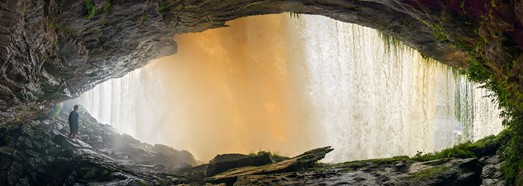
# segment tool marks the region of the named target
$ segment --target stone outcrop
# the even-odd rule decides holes
[[[270,154],[266,153],[261,153],[252,155],[236,154],[225,154],[217,155],[216,157],[209,161],[209,163],[193,167],[187,167],[183,169],[179,169],[173,173],[177,175],[184,176],[189,183],[200,184],[204,184],[204,179],[218,174],[229,170],[243,167],[258,166],[270,164],[274,162],[271,158]]]
[[[403,160],[375,163],[377,162],[369,162],[363,165],[352,165],[347,162],[347,166],[339,165],[327,168],[320,168],[305,171],[263,175],[245,175],[238,177],[235,185],[334,185],[479,185],[481,181],[480,176],[482,171],[477,159],[443,159],[431,161],[411,163]]]
[[[268,164],[273,163],[271,159],[269,154],[250,155],[232,154],[222,154],[224,155],[219,155],[209,162],[206,171],[206,177],[213,176],[226,171],[230,169],[243,167],[248,166],[259,166]]]
[[[283,172],[290,172],[312,167],[314,163],[324,158],[327,153],[333,150],[331,147],[325,147],[321,148],[315,149],[306,152],[298,156],[277,163],[261,166],[248,167],[236,169],[207,178],[203,181],[214,183],[225,183],[230,184],[235,182],[238,178],[238,177],[250,175],[269,174]]]
[[[484,186],[502,186],[506,185],[501,170],[502,161],[500,160],[498,155],[492,155],[494,156],[481,157],[479,161],[484,165],[483,168],[481,176],[482,181],[481,185]]]
[[[120,185],[142,185],[177,184],[186,183],[185,178],[167,173],[175,171],[178,167],[195,165],[196,161],[189,152],[176,150],[163,145],[152,145],[143,143],[127,135],[118,134],[110,126],[98,123],[86,113],[81,113],[80,128],[80,136],[75,139],[68,138],[68,126],[65,121],[70,108],[65,107],[65,111],[53,118],[43,118],[26,122],[5,124],[0,127],[0,185],[63,185],[86,184],[105,185],[109,184]]]
[[[363,160],[336,164],[318,164],[316,162],[324,157],[326,153],[330,152],[332,148],[327,147],[316,149],[306,152],[301,155],[276,163],[260,166],[251,166],[234,169],[228,171],[205,179],[206,182],[215,184],[238,185],[505,185],[500,168],[501,162],[495,153],[486,153],[484,157],[478,158],[444,158],[428,160],[421,158],[397,157],[386,159]]]
[[[59,101],[76,97],[97,84],[112,78],[119,77],[134,69],[139,68],[152,59],[177,52],[177,45],[172,39],[173,34],[203,31],[207,29],[226,26],[224,22],[244,16],[289,12],[323,15],[342,21],[354,23],[374,28],[403,41],[425,55],[436,59],[455,67],[466,67],[467,53],[465,49],[455,46],[459,43],[473,45],[476,41],[480,41],[477,29],[480,25],[479,15],[464,15],[449,5],[418,1],[376,0],[378,1],[349,1],[331,0],[323,1],[301,0],[279,1],[253,0],[220,0],[198,1],[166,0],[140,1],[108,0],[64,1],[5,0],[0,2],[0,86],[0,123],[36,117]],[[501,42],[523,45],[516,37],[522,33],[516,25],[511,32],[513,37],[498,37],[491,49],[495,49],[490,56],[495,56],[496,52],[503,52]],[[522,3],[518,3],[510,7],[503,6],[505,12],[493,14],[494,18],[513,15]],[[494,27],[488,29],[494,33],[485,32],[481,34],[504,34],[493,31]],[[518,24],[522,20],[514,19],[513,24]],[[512,23],[498,21],[504,25]]]

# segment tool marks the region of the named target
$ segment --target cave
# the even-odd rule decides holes
[[[521,1],[479,1],[475,0],[437,1],[413,0],[391,1],[311,1],[258,1],[254,0],[202,1],[159,0],[153,1],[88,0],[75,2],[66,1],[0,1],[1,54],[0,103],[0,182],[4,185],[63,185],[86,184],[140,185],[188,184],[267,185],[323,184],[368,185],[491,185],[498,184],[523,185],[522,149],[523,97],[522,80],[523,18]],[[416,152],[415,150],[377,154],[373,150],[354,159],[349,146],[339,146],[347,140],[343,137],[347,126],[342,125],[327,129],[329,136],[336,136],[337,141],[327,137],[318,138],[315,145],[328,146],[311,150],[313,145],[284,144],[276,135],[266,138],[271,144],[287,150],[284,157],[268,146],[250,145],[265,151],[242,150],[216,151],[194,157],[190,144],[180,149],[160,144],[156,141],[138,137],[137,133],[146,132],[142,127],[127,132],[124,127],[101,124],[102,115],[84,112],[100,109],[104,102],[89,105],[86,100],[116,99],[119,95],[100,96],[107,92],[100,89],[156,65],[172,56],[183,55],[186,47],[197,41],[183,38],[193,34],[204,34],[210,31],[236,28],[233,24],[257,15],[284,16],[289,20],[312,20],[311,15],[323,16],[309,28],[334,20],[337,29],[347,31],[342,24],[351,23],[368,28],[360,33],[379,32],[385,52],[408,49],[419,53],[416,58],[439,70],[424,70],[427,74],[413,79],[421,81],[441,73],[452,81],[458,96],[470,90],[476,97],[487,97],[488,102],[474,98],[467,102],[456,101],[448,104],[474,108],[473,115],[497,118],[485,122],[498,127],[487,129],[483,139],[443,143],[450,137],[435,134],[434,143],[446,145]],[[341,66],[319,66],[317,71],[300,71],[289,63],[290,75],[297,79],[307,79],[309,84],[319,83],[318,90],[296,83],[273,85],[271,93],[295,93],[308,89],[310,95],[305,100],[317,97],[314,101],[302,101],[311,111],[298,114],[294,120],[310,125],[309,134],[320,131],[314,122],[307,123],[310,118],[337,118],[345,107],[332,108],[324,105],[346,105],[344,101],[333,101],[326,98],[339,98],[338,94],[327,94],[323,77],[314,79],[315,74],[327,75],[332,71],[343,71]],[[371,146],[372,141],[384,136],[387,143],[378,149],[403,149],[402,139],[395,139],[393,131],[403,129],[403,124],[386,124],[388,115],[381,119],[380,126],[389,130],[377,135],[370,133],[361,134],[363,142],[357,146]],[[67,116],[74,105],[80,102],[87,107],[81,107],[81,137],[74,139],[68,138]],[[383,113],[416,112],[400,107],[382,105]],[[333,32],[324,41],[341,43],[342,32]],[[276,129],[278,122],[260,117],[249,122],[264,121]],[[275,70],[268,69],[256,77],[261,82]],[[251,135],[272,131],[270,127],[251,130]],[[354,118],[381,118],[376,115],[354,114]],[[467,116],[467,112],[456,108],[452,115]],[[278,108],[271,102],[261,103],[271,110]],[[402,64],[405,73],[418,67]],[[434,109],[430,101],[415,104]],[[299,37],[299,32],[288,32],[286,38]],[[329,49],[328,53],[335,50],[319,43],[316,49]],[[474,105],[490,105],[483,113]],[[294,126],[288,131],[306,131],[304,127]],[[412,124],[404,129],[420,127],[423,131],[429,128]],[[386,86],[378,92],[386,92],[395,88]],[[380,88],[380,83],[360,83]],[[279,134],[285,137],[298,135],[286,132]],[[362,103],[360,110],[370,107],[369,103]],[[257,20],[252,25],[263,25],[263,21]],[[487,136],[503,129],[498,136]],[[138,106],[130,110],[151,109]],[[316,61],[305,63],[309,65],[322,64]],[[341,79],[332,79],[335,83],[345,82]],[[483,88],[479,94],[473,86]],[[430,95],[439,91],[429,88]],[[325,157],[328,162],[316,163]],[[160,132],[161,138],[170,134]],[[375,175],[375,179],[369,178],[366,174]],[[329,29],[316,26],[319,31]],[[123,130],[131,135],[115,132]],[[328,123],[336,120],[318,120]],[[149,138],[157,133],[150,131]],[[193,106],[197,102],[185,102]],[[394,101],[381,98],[383,102]],[[245,99],[237,102],[251,102]],[[259,110],[249,114],[257,115]],[[221,115],[231,115],[223,111]]]

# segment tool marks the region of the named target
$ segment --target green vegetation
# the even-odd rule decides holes
[[[438,22],[440,23],[435,24],[431,24],[431,28],[433,29],[433,34],[436,41],[441,43],[442,42],[446,42],[448,41],[448,37],[446,33],[443,30],[443,29],[442,25],[443,21]]]
[[[430,168],[421,171],[417,173],[411,177],[409,178],[417,180],[432,176],[432,175],[436,174],[440,172],[442,172],[448,169],[448,167],[442,166],[438,166]]]
[[[59,116],[63,108],[63,105],[61,104],[57,104],[53,109],[52,113],[51,118],[55,118]]]
[[[158,6],[157,11],[163,13],[168,11],[169,10],[168,8],[168,4],[169,3],[165,2],[165,0],[162,0],[158,2]]]
[[[412,162],[412,159],[407,156],[396,156],[396,157],[380,159],[376,159],[362,160],[348,162],[337,164],[327,164],[322,167],[323,168],[333,168],[333,167],[353,170],[369,165],[373,165],[386,164],[394,162],[403,160],[405,161]]]
[[[102,6],[102,11],[106,13],[109,13],[110,9],[110,8],[112,4],[111,0],[105,0],[105,3],[103,7]]]
[[[274,162],[280,162],[285,160],[290,159],[289,157],[281,155],[281,154],[273,152],[267,151],[260,151],[255,154],[254,153],[248,154],[251,155],[259,155],[268,154],[273,161]]]
[[[503,124],[511,134],[511,138],[503,149],[502,157],[505,161],[502,168],[505,178],[508,183],[514,183],[518,175],[518,172],[523,172],[523,93],[518,81],[518,75],[514,74],[513,68],[516,60],[504,60],[501,66],[495,62],[488,60],[484,51],[488,50],[487,42],[485,38],[475,46],[473,51],[469,52],[470,57],[469,66],[467,70],[467,75],[471,80],[485,84],[482,86],[492,90],[495,94],[499,107],[503,109],[501,115],[504,119]]]
[[[93,0],[87,0],[85,1],[85,5],[87,12],[87,13],[84,18],[91,19],[97,14],[105,13],[109,13],[111,9],[112,4],[112,0],[105,0],[105,2],[101,8],[97,9],[96,10],[96,6]]]
[[[460,7],[464,11],[460,12],[452,12],[446,15],[463,19],[464,25],[473,29],[477,37],[453,38],[446,33],[443,13],[452,9],[452,5],[443,5],[442,16],[433,20],[425,19],[427,20],[418,19],[423,23],[432,28],[435,40],[439,42],[447,42],[458,49],[468,53],[469,59],[467,66],[466,74],[470,80],[481,83],[483,87],[487,88],[495,93],[488,97],[497,97],[496,101],[502,110],[501,116],[504,120],[502,124],[506,127],[504,145],[500,149],[501,158],[505,161],[502,167],[505,178],[508,184],[523,184],[523,179],[516,183],[516,178],[523,177],[523,168],[523,78],[520,74],[523,67],[520,63],[523,63],[523,54],[521,50],[517,48],[517,45],[511,36],[506,35],[507,29],[502,27],[500,15],[510,14],[510,10],[498,8],[500,4],[494,0],[478,2],[480,1],[463,0]],[[431,156],[439,157],[450,156],[461,156],[463,157],[472,156],[475,151],[471,151],[469,145],[465,144],[453,150],[447,150]],[[477,11],[478,15],[467,14],[465,10],[474,11],[466,6],[465,1],[468,3],[484,3],[485,11]]]
[[[440,17],[439,17],[437,22],[436,23],[432,23],[428,21],[426,21],[420,18],[418,18],[418,21],[432,28],[434,38],[436,41],[441,43],[450,41],[447,35],[444,31],[443,24],[445,21],[446,20],[444,16],[445,16],[444,11]]]
[[[95,8],[95,4],[93,0],[86,0],[85,3],[86,8],[87,12],[87,16],[86,14],[85,18],[90,19],[94,17],[96,11]]]
[[[146,12],[143,12],[141,16],[140,22],[143,23],[147,21],[148,20],[148,16]]]
[[[137,181],[138,185],[143,186],[147,186],[146,182],[143,180],[141,179]]]
[[[412,157],[412,160],[419,161],[427,161],[436,159],[447,158],[467,158],[478,157],[487,154],[495,154],[497,149],[502,145],[506,143],[508,136],[508,131],[503,131],[496,136],[492,135],[484,138],[473,143],[469,142],[457,145],[452,148],[446,149],[439,152],[435,153],[422,154],[422,152],[417,152],[419,153]]]
[[[477,157],[489,154],[495,154],[497,149],[504,144],[505,144],[510,137],[508,131],[505,130],[496,136],[492,135],[484,138],[473,143],[468,142],[468,143],[457,145],[452,148],[446,149],[436,153],[423,154],[420,152],[413,157],[403,156],[398,156],[390,158],[379,159],[361,160],[348,162],[337,164],[321,164],[315,169],[341,168],[347,170],[355,170],[367,166],[384,164],[388,164],[400,161],[405,161],[407,164],[415,162],[431,161],[432,160],[450,158],[468,158]],[[439,171],[443,171],[446,167],[434,167],[438,169],[423,170],[412,178],[420,178],[425,176],[423,175],[431,175]]]
[[[502,157],[505,161],[505,163],[501,166],[505,178],[511,183],[515,181],[516,179],[521,177],[521,175],[518,176],[520,170],[523,170],[523,160],[519,159],[518,157],[519,153],[523,151],[523,149],[521,149],[521,140],[523,140],[520,136],[516,136],[510,139],[510,140],[505,147],[503,147],[502,153]]]

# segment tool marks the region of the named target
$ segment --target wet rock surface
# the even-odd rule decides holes
[[[404,161],[398,161],[383,163],[374,163],[370,162],[362,167],[341,166],[337,166],[326,168],[319,168],[316,170],[308,170],[297,172],[266,175],[253,175],[239,176],[235,185],[305,185],[313,184],[318,185],[478,185],[479,177],[481,170],[477,163],[477,159],[448,159],[434,161],[414,163],[410,164]]]
[[[500,160],[498,155],[493,155],[495,156],[489,156],[481,158],[480,159],[479,161],[484,164],[481,176],[482,182],[481,186],[502,186],[506,185],[501,170],[500,172],[501,168],[502,161]]]
[[[331,150],[325,148],[321,148],[310,151],[291,159],[277,163],[256,167],[247,167],[231,170],[206,179],[206,181],[215,184],[238,185],[468,185],[504,185],[504,183],[500,168],[501,163],[497,155],[490,155],[479,158],[446,158],[427,161],[417,161],[407,157],[398,157],[387,159],[364,160],[337,164],[321,164],[315,163]],[[302,159],[308,162],[303,166],[291,166],[299,161],[302,156],[315,157]],[[293,167],[291,170],[287,167]]]
[[[306,152],[298,156],[276,163],[262,166],[248,167],[236,169],[210,177],[205,179],[206,182],[217,183],[224,183],[231,184],[235,182],[239,177],[249,175],[269,174],[273,173],[284,172],[289,172],[296,171],[307,168],[312,167],[314,163],[324,158],[327,153],[333,150],[331,147],[324,147],[322,148],[315,149]]]
[[[241,167],[260,166],[270,164],[274,162],[271,157],[268,153],[261,153],[257,154],[250,155],[238,154],[225,154],[217,155],[216,157],[209,161],[209,163],[193,167],[189,167],[178,169],[174,172],[177,176],[178,175],[186,177],[187,181],[194,184],[204,184],[204,179],[232,169],[241,168]]]
[[[448,158],[429,160],[417,160],[406,157],[356,161],[337,164],[329,164],[317,163],[333,148],[327,147],[314,149],[292,158],[283,158],[267,152],[247,155],[239,154],[228,154],[218,155],[208,163],[196,166],[196,162],[189,152],[176,150],[164,145],[152,145],[141,142],[125,134],[118,134],[108,125],[99,123],[87,113],[81,113],[79,138],[73,139],[67,138],[68,128],[65,120],[70,109],[66,105],[55,117],[43,118],[26,122],[12,123],[0,126],[0,185],[170,185],[197,185],[214,184],[237,185],[505,185],[500,169],[502,163],[495,153],[498,146],[486,144],[481,148],[470,148],[478,153],[479,158]]]
[[[486,178],[482,165],[484,165],[475,158],[461,159],[448,158],[422,162],[414,162],[407,160],[381,161],[379,160],[366,160],[355,162],[349,162],[341,164],[317,166],[313,168],[296,171],[267,174],[250,174],[238,175],[236,182],[223,182],[232,185],[331,185],[468,185],[501,185],[504,183],[498,177],[493,180]],[[500,174],[499,168],[493,170],[496,174]],[[487,164],[485,167],[491,166]]]
[[[226,171],[230,169],[243,167],[250,166],[258,166],[265,165],[273,163],[269,154],[250,155],[234,154],[222,154],[224,155],[219,155],[209,162],[206,171],[206,177],[213,176]]]
[[[110,126],[99,123],[86,113],[81,113],[80,126],[80,136],[75,139],[67,137],[69,127],[65,120],[68,114],[68,109],[55,118],[51,118],[26,122],[5,124],[0,129],[0,185],[69,185],[80,184],[109,185],[153,185],[186,183],[185,178],[168,173],[180,166],[197,164],[189,152],[181,151],[162,145],[152,145],[141,142],[125,134],[118,134]]]

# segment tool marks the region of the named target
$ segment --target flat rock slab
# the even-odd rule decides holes
[[[61,134],[54,137],[53,142],[59,145],[64,148],[77,149],[84,148],[91,149],[94,148],[90,145],[80,140],[76,139],[71,139]]]
[[[238,177],[234,185],[247,185],[251,186],[258,185],[348,185],[366,186],[385,185],[393,186],[422,185],[426,186],[447,185],[479,185],[481,180],[480,178],[481,170],[480,164],[476,158],[469,158],[467,159],[440,159],[431,161],[419,162],[405,162],[405,160],[399,160],[379,163],[373,162],[369,162],[364,165],[352,166],[339,165],[329,166],[323,168],[319,167],[300,171],[276,173],[272,174],[248,175]],[[398,165],[406,163],[407,168],[398,167]]]
[[[206,182],[215,183],[224,183],[231,184],[235,182],[239,176],[256,175],[260,175],[276,173],[295,171],[304,168],[310,167],[314,163],[324,158],[326,154],[334,150],[329,146],[311,150],[290,159],[282,161],[277,163],[261,166],[257,166],[245,167],[228,171],[205,179]]]
[[[225,154],[221,155],[217,155],[214,159],[210,161],[205,172],[206,177],[210,177],[221,173],[234,168],[238,168],[250,166],[260,166],[269,164],[273,163],[269,155],[270,154],[249,155],[233,154]]]

